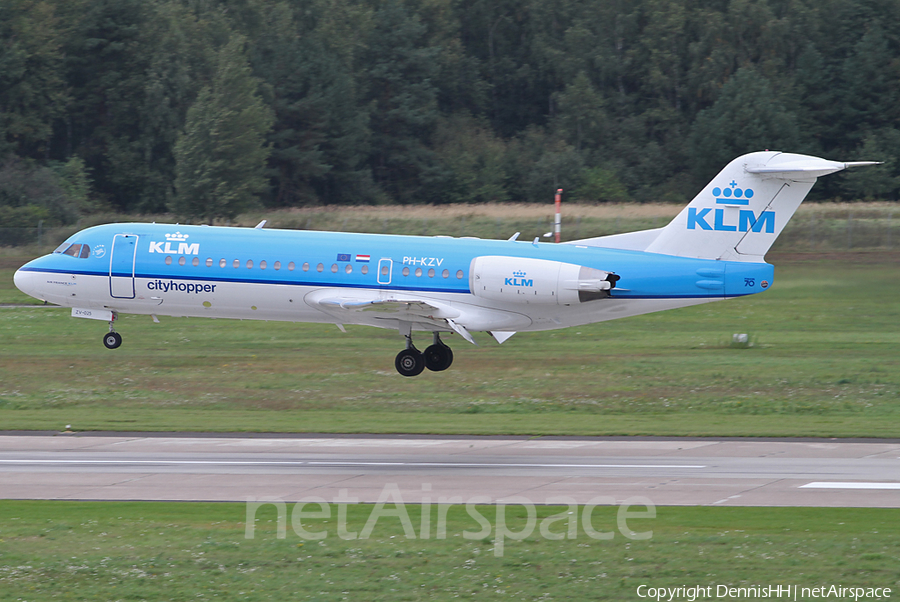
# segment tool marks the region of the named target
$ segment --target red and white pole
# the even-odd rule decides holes
[[[555,222],[554,227],[555,243],[560,243],[561,239],[561,197],[563,190],[561,188],[557,190],[555,197]]]

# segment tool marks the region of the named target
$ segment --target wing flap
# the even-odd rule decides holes
[[[447,319],[459,317],[459,311],[442,304],[416,299],[364,299],[343,297],[327,298],[315,300],[315,303],[325,308],[358,312],[367,312],[371,314],[386,314],[395,319],[400,315],[408,315],[421,317],[429,319]]]

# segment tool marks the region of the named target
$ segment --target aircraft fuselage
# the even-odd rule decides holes
[[[71,244],[87,245],[90,251],[76,256],[59,252],[31,261],[16,273],[16,285],[27,293],[60,306],[138,314],[360,324],[398,329],[398,320],[381,312],[358,311],[349,319],[318,302],[322,298],[360,295],[364,298],[430,300],[460,310],[467,330],[535,331],[567,327],[752,294],[766,290],[772,284],[773,270],[770,264],[719,261],[549,243],[427,237],[134,223],[102,225],[85,230],[70,239]],[[588,267],[620,276],[608,297],[582,302],[557,296],[551,285],[543,296],[535,262],[531,260]],[[508,258],[510,270],[497,276],[498,286],[494,295],[477,294],[480,283],[472,271],[476,258]],[[437,330],[432,322],[411,320],[412,330]]]

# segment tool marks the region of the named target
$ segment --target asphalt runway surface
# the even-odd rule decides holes
[[[0,435],[0,499],[238,501],[258,500],[375,502],[402,496],[402,502],[461,503],[619,503],[638,495],[657,505],[900,507],[900,442],[813,440],[743,440],[648,438],[598,438],[594,439],[494,437],[282,435],[260,436],[169,434],[14,434]]]

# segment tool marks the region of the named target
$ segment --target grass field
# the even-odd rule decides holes
[[[162,318],[158,325],[145,316],[123,316],[117,326],[126,341],[118,351],[109,351],[99,343],[105,324],[69,318],[69,310],[45,307],[0,309],[0,424],[7,429],[72,429],[443,433],[508,434],[900,437],[900,277],[900,253],[773,256],[777,276],[771,291],[752,297],[548,333],[519,333],[500,348],[485,335],[476,335],[479,348],[452,337],[456,360],[450,371],[406,379],[394,372],[393,359],[403,340],[394,332],[351,326],[345,335],[332,326],[219,320]],[[0,275],[0,301],[9,303],[25,298],[10,283],[17,259],[5,258]],[[746,350],[728,347],[732,333],[749,333],[755,346]]]
[[[539,536],[539,529],[522,541],[506,540],[502,558],[493,553],[497,533],[475,540],[464,537],[481,529],[463,505],[449,508],[446,539],[407,539],[397,517],[380,518],[367,539],[345,540],[337,537],[335,519],[306,519],[302,525],[311,532],[326,531],[323,541],[302,540],[289,525],[285,539],[276,538],[276,512],[271,505],[258,510],[255,537],[245,540],[245,504],[38,502],[0,501],[0,600],[321,600],[403,601],[465,599],[554,600],[639,600],[636,587],[720,586],[744,587],[772,585],[870,587],[900,588],[900,526],[896,510],[771,508],[656,508],[657,517],[632,520],[627,525],[635,531],[653,530],[650,540],[629,540],[616,531],[616,507],[597,507],[591,517],[595,530],[616,532],[611,541],[589,539],[580,528],[575,539],[552,540]],[[348,530],[360,532],[373,511],[372,505],[350,505],[348,509]],[[520,532],[527,527],[523,507],[510,505],[505,511],[508,529]],[[419,506],[406,506],[417,534],[421,535]],[[539,507],[538,522],[566,508]],[[548,532],[565,534],[565,522],[555,522]],[[495,508],[479,508],[493,525]],[[437,520],[437,507],[432,507],[432,522]]]

